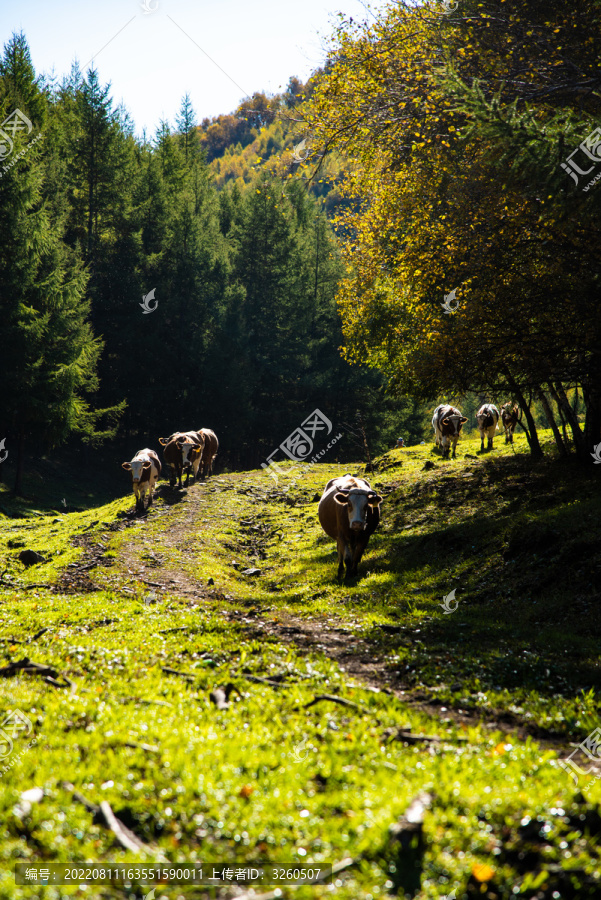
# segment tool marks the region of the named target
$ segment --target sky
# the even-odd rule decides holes
[[[188,91],[198,119],[233,111],[243,98],[257,90],[274,93],[284,90],[291,75],[304,80],[324,59],[325,38],[332,32],[339,11],[360,21],[372,16],[360,0],[187,0],[60,0],[53,4],[43,0],[4,0],[0,5],[0,39],[3,46],[14,31],[23,31],[29,44],[36,72],[55,76],[58,81],[69,72],[74,59],[85,69],[93,59],[102,83],[110,82],[115,106],[123,101],[135,124],[136,133],[153,137],[161,119],[173,125],[184,94]],[[372,0],[372,10],[385,6],[385,0]]]

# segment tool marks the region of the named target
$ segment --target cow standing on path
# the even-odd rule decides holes
[[[149,492],[148,506],[152,505],[154,486],[161,472],[161,464],[158,456],[155,451],[147,448],[137,452],[132,461],[122,463],[122,467],[131,473],[133,489],[136,500],[136,510],[143,510],[145,492]]]
[[[219,447],[219,442],[215,432],[207,428],[201,428],[198,433],[204,435],[204,447],[200,465],[201,467],[201,477],[204,478],[212,474],[213,468],[213,463]]]
[[[520,411],[518,406],[509,402],[508,402],[503,405],[501,412],[501,419],[505,434],[505,443],[513,443],[513,435],[520,416]]]
[[[358,566],[371,535],[378,526],[380,518],[379,506],[383,498],[377,494],[366,480],[347,475],[330,480],[326,485],[318,509],[319,520],[324,532],[337,542],[339,566],[337,578],[342,579],[345,565],[347,577],[356,575]]]
[[[180,490],[182,487],[182,474],[185,468],[187,471],[186,486],[188,485],[190,469],[197,472],[204,444],[198,437],[196,432],[185,433],[177,432],[166,438],[159,438],[159,442],[164,448],[163,454],[165,461],[170,467],[171,472],[170,479],[170,487],[174,487],[177,480]],[[188,435],[195,434],[195,440]]]
[[[499,411],[494,404],[485,404],[481,406],[476,415],[477,426],[481,437],[481,452],[484,452],[484,438],[487,437],[487,450],[493,450],[493,441],[495,433],[498,427],[499,415]]]
[[[456,459],[456,446],[463,423],[467,422],[467,418],[457,409],[448,404],[440,404],[434,412],[432,422],[435,434],[436,446],[440,446],[442,450],[442,457],[447,459],[452,443],[453,449],[452,458]]]

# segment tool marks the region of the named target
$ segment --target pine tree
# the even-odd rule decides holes
[[[176,125],[184,151],[184,155],[186,166],[190,164],[198,154],[200,144],[197,127],[196,115],[188,92],[182,98],[179,115],[176,118]]]
[[[102,344],[94,338],[89,321],[89,303],[86,299],[87,276],[76,253],[63,244],[64,222],[52,216],[42,203],[41,190],[43,168],[37,157],[40,151],[34,147],[16,168],[4,173],[0,179],[0,319],[3,324],[3,351],[0,357],[0,382],[3,386],[0,402],[0,424],[16,451],[17,465],[15,492],[21,492],[25,441],[32,438],[39,444],[59,445],[72,431],[89,428],[93,417],[84,395],[97,387],[96,368]]]

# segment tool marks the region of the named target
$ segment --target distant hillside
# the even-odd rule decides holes
[[[295,120],[295,107],[311,90],[311,81],[304,86],[297,78],[291,78],[286,93],[269,96],[257,91],[250,100],[241,103],[233,113],[204,119],[198,129],[201,143],[219,189],[236,186],[241,192],[261,173],[267,173],[278,179],[300,177],[308,181],[313,175],[317,162],[310,158],[311,144],[310,135],[304,134]],[[342,201],[338,188],[342,175],[341,160],[333,157],[326,160],[317,178],[311,183],[310,191],[313,196],[323,198],[329,216]],[[301,158],[309,157],[306,164],[296,161],[293,155],[294,150],[304,139],[306,143],[297,150]]]

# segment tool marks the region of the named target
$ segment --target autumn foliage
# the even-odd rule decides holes
[[[376,19],[362,24],[343,20],[332,38],[328,62],[303,110],[305,126],[313,138],[313,162],[316,172],[329,153],[343,154],[347,164],[345,191],[349,202],[337,218],[349,272],[338,294],[344,329],[346,358],[382,369],[399,390],[428,399],[444,392],[482,391],[498,399],[514,397],[526,411],[532,452],[541,452],[528,411],[532,398],[543,404],[547,417],[570,427],[575,450],[585,460],[601,437],[601,318],[598,313],[600,192],[582,190],[601,164],[577,185],[560,165],[595,128],[601,105],[598,59],[601,36],[598,3],[549,3],[459,0],[449,15],[440,2],[419,6],[394,3]],[[560,452],[568,453],[568,444],[555,426]],[[577,419],[578,402],[586,412],[584,424]],[[442,305],[451,294],[452,314]]]

